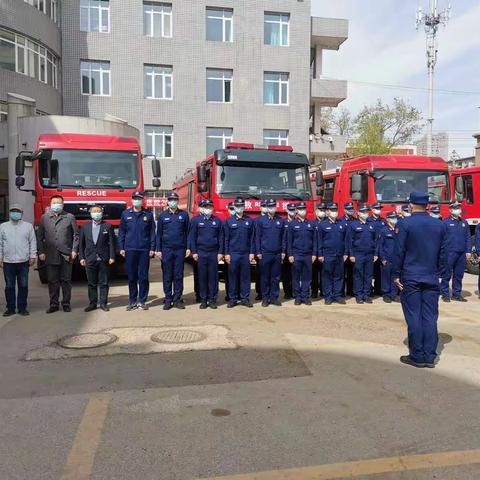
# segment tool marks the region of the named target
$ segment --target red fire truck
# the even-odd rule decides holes
[[[52,196],[58,193],[65,199],[65,211],[74,214],[80,225],[90,218],[89,209],[92,204],[99,204],[104,207],[104,219],[113,224],[117,234],[121,214],[130,200],[132,192],[136,190],[144,191],[141,150],[136,138],[85,134],[41,134],[37,140],[35,152],[20,152],[16,160],[16,185],[20,190],[29,191],[34,195],[34,222],[37,226],[41,217],[48,207]],[[25,181],[24,174],[26,161],[34,163],[34,190],[24,189]],[[157,189],[160,185],[160,166],[158,160],[152,160],[152,166],[154,177],[153,184]],[[42,281],[46,280],[43,266],[39,264],[39,274]]]
[[[373,203],[380,202],[384,207],[383,214],[393,210],[398,211],[404,203],[408,203],[409,194],[413,191],[429,191],[431,203],[439,203],[443,215],[447,215],[450,198],[449,172],[446,162],[438,157],[383,155],[370,155],[345,160],[341,167],[335,170],[323,172],[323,183],[321,187],[320,198],[326,202],[334,201],[339,204],[340,214],[343,214],[343,204],[348,201]]]
[[[238,196],[245,197],[246,213],[255,217],[260,214],[260,199],[271,198],[277,200],[278,214],[285,215],[287,203],[303,201],[307,204],[307,215],[313,216],[315,196],[312,191],[309,173],[309,159],[303,154],[294,152],[291,146],[279,146],[257,147],[252,144],[230,143],[224,149],[218,150],[203,160],[198,161],[195,168],[187,170],[183,178],[176,182],[173,187],[180,197],[179,206],[194,215],[198,212],[199,202],[204,199],[212,199],[214,206],[214,215],[222,219],[227,218],[227,205]],[[317,176],[319,185],[321,185],[321,171]]]

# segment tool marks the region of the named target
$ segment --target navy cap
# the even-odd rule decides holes
[[[392,211],[386,214],[386,218],[396,218],[397,216],[396,212]]]
[[[433,205],[435,206],[431,206],[429,210],[432,213],[436,214],[440,214],[441,211],[439,206],[437,205]]]
[[[428,193],[424,192],[411,192],[410,195],[409,200],[411,204],[416,205],[427,206],[429,202],[429,197]]]
[[[228,209],[233,209],[234,207],[234,206],[233,202],[229,202],[227,206]]]
[[[381,209],[384,207],[378,202],[376,202],[371,205],[372,210],[373,209]]]
[[[407,212],[409,211],[409,206],[407,205],[402,205],[401,208],[402,211]]]
[[[177,193],[175,192],[169,192],[167,196],[167,200],[179,200],[179,197]]]
[[[139,198],[143,199],[145,195],[143,194],[145,193],[138,191],[136,191],[132,193],[132,198]]]
[[[349,210],[350,209],[354,209],[354,204],[351,202],[347,202],[343,204],[344,208],[345,209]]]
[[[305,202],[300,202],[296,204],[296,208],[297,210],[300,209],[306,209],[307,207]]]
[[[334,203],[330,203],[327,205],[327,209],[330,210],[338,210],[338,206],[337,203],[332,202]]]
[[[275,199],[267,199],[269,200],[265,200],[265,206],[270,208],[275,207],[276,207],[277,204]]]
[[[239,196],[240,197],[236,197],[233,203],[235,207],[236,206],[245,206],[245,202],[244,198]]]
[[[203,199],[199,201],[199,207],[204,207],[205,205],[205,201],[207,201]]]
[[[462,206],[462,204],[461,203],[457,201],[454,201],[450,203],[449,208],[453,209],[456,208],[461,208]]]
[[[260,206],[262,207],[266,207],[267,205],[267,199],[261,199],[260,202]]]
[[[317,204],[316,209],[321,210],[326,210],[327,206],[326,203],[322,202],[322,203]]]
[[[358,205],[358,211],[365,212],[365,211],[369,211],[370,209],[370,208],[367,204],[363,203]]]
[[[288,211],[293,212],[296,210],[296,205],[293,203],[288,203],[286,207]]]

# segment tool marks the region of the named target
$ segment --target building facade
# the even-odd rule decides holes
[[[24,24],[15,26],[4,26],[0,15],[0,28],[9,28],[16,32],[34,32],[33,39],[54,54],[57,62],[55,87],[30,77],[20,70],[4,69],[0,63],[0,78],[14,78],[0,88],[0,95],[11,91],[16,81],[27,82],[28,88],[13,91],[36,99],[38,108],[42,113],[103,118],[108,114],[125,120],[140,131],[143,153],[161,158],[163,188],[169,188],[173,181],[198,160],[231,141],[261,144],[292,145],[295,150],[308,153],[316,163],[325,158],[333,158],[345,151],[345,141],[340,137],[325,135],[317,127],[323,106],[337,106],[347,95],[347,82],[325,78],[322,54],[324,49],[338,49],[348,36],[348,21],[335,19],[311,18],[311,1],[277,0],[60,0],[0,0],[0,5]],[[145,161],[145,183],[150,186],[150,161]]]
[[[430,154],[427,151],[427,137],[423,136],[417,143],[417,149],[419,155],[426,155],[437,156],[443,158],[446,162],[449,158],[449,137],[447,132],[441,132],[443,133],[433,134],[432,137],[432,145]]]

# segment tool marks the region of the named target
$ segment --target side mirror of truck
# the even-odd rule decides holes
[[[161,178],[161,168],[159,160],[156,158],[152,160],[152,171],[153,177],[157,178]]]
[[[222,165],[225,163],[226,157],[225,150],[219,149],[214,152],[215,161],[217,165]]]
[[[201,183],[205,183],[207,179],[207,176],[206,169],[205,165],[200,165],[197,170],[198,182]]]
[[[19,189],[25,185],[25,178],[22,176],[17,176],[15,180],[15,184],[18,189],[19,187]]]
[[[351,181],[350,194],[353,201],[360,201],[362,198],[362,190],[363,176],[360,174],[355,174],[351,176]]]
[[[24,175],[25,171],[25,165],[26,161],[32,161],[32,152],[30,151],[21,151],[16,158],[15,169],[16,176],[20,177]]]
[[[455,179],[455,192],[463,198],[464,192],[464,186],[463,177],[461,176],[457,176]]]
[[[324,180],[323,173],[321,170],[317,170],[315,176],[316,184],[317,188],[323,187],[324,185]]]
[[[161,184],[161,182],[160,178],[156,177],[155,176],[152,180],[152,184],[155,189],[156,189],[160,188]]]

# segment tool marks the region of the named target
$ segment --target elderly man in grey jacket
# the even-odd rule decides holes
[[[29,267],[35,264],[37,253],[37,245],[33,226],[29,223],[22,220],[23,210],[22,206],[18,204],[12,204],[9,209],[9,221],[0,225],[0,267],[4,269],[5,287],[6,310],[3,314],[4,317],[14,315],[18,308],[18,313],[24,316],[29,315],[27,308]],[[16,290],[18,284],[18,296]]]
[[[75,218],[72,214],[64,211],[64,200],[60,195],[56,195],[51,198],[50,209],[41,218],[37,233],[39,260],[44,261],[46,266],[50,300],[50,305],[46,313],[53,313],[59,310],[59,304],[60,286],[62,290],[62,306],[64,312],[70,312],[72,264],[78,254],[79,234]]]

